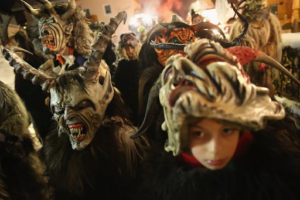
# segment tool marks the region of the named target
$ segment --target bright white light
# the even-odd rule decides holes
[[[218,20],[216,11],[215,9],[211,9],[209,10],[205,10],[202,12],[202,16],[204,17],[212,23],[214,24],[218,24]]]
[[[128,24],[133,25],[138,25],[137,19],[135,17],[131,17],[133,18],[130,18],[130,23]]]
[[[219,35],[220,33],[216,30],[214,29],[212,30],[215,35]]]
[[[148,25],[152,25],[152,17],[149,15],[145,15],[142,19],[143,22]]]

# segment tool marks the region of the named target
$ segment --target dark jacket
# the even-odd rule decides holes
[[[138,124],[138,97],[139,75],[139,69],[138,60],[131,60],[129,61],[125,59],[124,59],[120,61],[119,60],[118,66],[113,77],[113,82],[115,83],[115,87],[121,92],[121,96],[129,112],[130,118],[133,123],[137,126]]]

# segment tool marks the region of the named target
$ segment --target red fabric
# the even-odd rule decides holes
[[[264,63],[261,63],[260,67],[257,69],[257,71],[264,72],[266,67],[268,66]]]
[[[247,132],[245,134],[244,132],[241,138],[240,138],[238,143],[237,148],[233,157],[233,159],[242,155],[246,152],[253,141],[254,138],[253,137],[251,133]],[[180,158],[180,159],[194,167],[204,167],[196,158],[190,155],[183,153],[179,156]]]
[[[64,58],[63,60],[62,56],[58,55],[56,55],[56,60],[58,60],[62,66],[64,63]],[[71,47],[69,47],[69,55],[73,55],[74,51],[75,50]]]

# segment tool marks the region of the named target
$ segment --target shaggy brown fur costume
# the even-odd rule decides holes
[[[35,151],[32,139],[28,131],[28,116],[24,106],[16,93],[6,85],[0,81],[0,134],[5,136],[5,140],[0,142],[0,199],[11,200],[18,200],[22,199],[27,200],[40,200],[47,199],[46,183],[43,179],[43,167]]]
[[[282,53],[281,44],[282,41],[281,36],[281,28],[280,23],[277,17],[273,14],[268,11],[270,10],[263,10],[262,12],[258,11],[254,11],[250,13],[252,17],[249,17],[249,11],[244,10],[242,14],[246,17],[249,23],[249,27],[248,31],[243,40],[242,45],[248,46],[254,49],[257,49],[267,54],[279,62],[281,62]],[[244,26],[242,21],[238,20],[233,24],[231,33],[229,38],[234,38],[239,35],[242,31]],[[247,72],[251,78],[252,77],[256,76],[252,73],[257,73],[257,69],[260,67],[260,63],[255,64],[251,63],[246,68]],[[279,74],[278,70],[274,69],[271,74],[273,78],[277,79]],[[255,16],[261,20],[256,20]],[[255,83],[255,80],[252,81]]]

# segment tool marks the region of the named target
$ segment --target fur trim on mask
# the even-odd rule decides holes
[[[129,61],[130,60],[126,53],[125,47],[121,47],[120,43],[119,42],[118,48],[117,50],[120,56],[120,57],[119,61],[120,60],[124,59]],[[138,59],[139,55],[142,45],[139,41],[135,47],[133,58],[132,60]]]
[[[148,150],[142,163],[141,172],[138,176],[139,177],[137,195],[133,200],[180,200],[184,199],[191,200],[207,199],[214,200],[256,200],[260,199],[269,200],[281,200],[283,199],[296,200],[300,198],[300,192],[298,188],[300,177],[299,169],[300,165],[300,152],[298,143],[299,139],[296,132],[289,130],[283,130],[291,125],[282,121],[274,123],[270,129],[253,133],[254,139],[252,144],[245,154],[233,160],[224,168],[220,170],[213,171],[200,168],[195,168],[168,153],[163,150],[163,146],[154,146]]]

